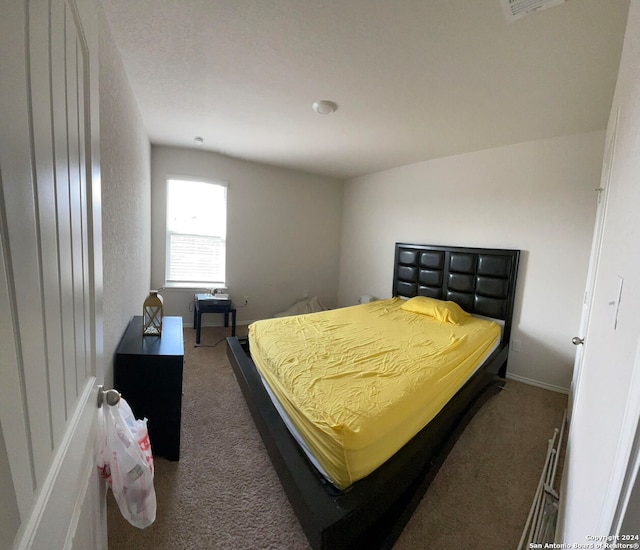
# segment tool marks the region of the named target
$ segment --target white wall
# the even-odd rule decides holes
[[[113,374],[112,363],[113,353],[132,315],[142,315],[142,304],[149,290],[150,272],[150,145],[140,113],[129,84],[118,52],[112,39],[104,13],[100,8],[100,118],[102,205],[104,309],[104,350],[107,366],[105,373],[105,387],[111,387]]]
[[[595,213],[596,196],[594,190],[599,184],[604,144],[604,131],[586,134],[536,141],[419,163],[351,180],[345,189],[339,297],[340,305],[354,304],[361,294],[371,294],[382,299],[392,294],[392,274],[395,242],[522,249],[512,338],[521,341],[521,352],[510,351],[509,374],[556,389],[569,389],[575,350],[570,342],[578,327]]]
[[[617,533],[622,520],[625,534],[640,534],[640,525],[632,520],[638,517],[638,483],[636,479],[638,464],[628,460],[634,457],[634,437],[640,437],[638,430],[640,411],[640,319],[637,314],[640,301],[640,226],[638,219],[640,200],[640,56],[640,0],[631,0],[624,45],[608,130],[612,136],[618,111],[619,121],[602,237],[601,253],[597,264],[591,318],[586,332],[582,365],[578,379],[569,433],[562,498],[564,518],[561,524],[562,540],[568,544],[585,543],[587,536],[604,536]],[[616,304],[619,276],[623,277],[622,299]],[[632,508],[625,510],[627,497],[632,494]],[[617,311],[617,325],[613,325]]]
[[[219,180],[228,183],[227,250],[227,287],[232,298],[238,305],[244,296],[249,296],[249,305],[238,309],[238,323],[269,317],[287,308],[306,294],[317,297],[328,307],[336,307],[343,183],[332,178],[310,175],[237,159],[206,151],[160,146],[153,146],[151,156],[152,186],[152,286],[157,289],[164,286],[166,216],[166,175],[194,176]],[[192,323],[191,303],[194,291],[163,290],[165,315],[181,315],[186,326]],[[203,324],[219,324],[223,320],[210,315],[203,319]]]

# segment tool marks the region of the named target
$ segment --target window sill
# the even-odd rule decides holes
[[[194,283],[177,284],[166,284],[159,290],[164,292],[167,291],[204,291],[208,292],[213,289],[222,288],[227,288],[223,283],[204,283],[200,284]]]

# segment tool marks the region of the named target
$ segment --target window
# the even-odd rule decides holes
[[[167,182],[166,265],[165,286],[169,287],[174,286],[205,287],[225,286],[226,232],[226,184],[211,181],[170,178]]]

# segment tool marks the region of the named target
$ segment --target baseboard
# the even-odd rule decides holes
[[[506,379],[511,379],[515,381],[538,387],[548,390],[563,394],[568,395],[569,389],[545,383],[535,380],[517,375],[507,372]]]

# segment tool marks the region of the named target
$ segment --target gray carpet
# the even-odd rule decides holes
[[[202,331],[201,347],[194,347],[195,331],[185,328],[185,358],[183,392],[181,459],[173,463],[157,457],[155,479],[158,507],[156,522],[143,531],[131,526],[121,516],[110,491],[108,497],[109,549],[114,550],[250,549],[307,550],[309,546],[277,478],[226,358],[225,329],[206,327]],[[486,403],[464,431],[395,545],[394,550],[475,548],[497,550],[515,550],[519,541],[544,462],[548,439],[561,422],[566,403],[566,396],[508,380],[505,389]],[[247,328],[237,327],[240,334]]]

